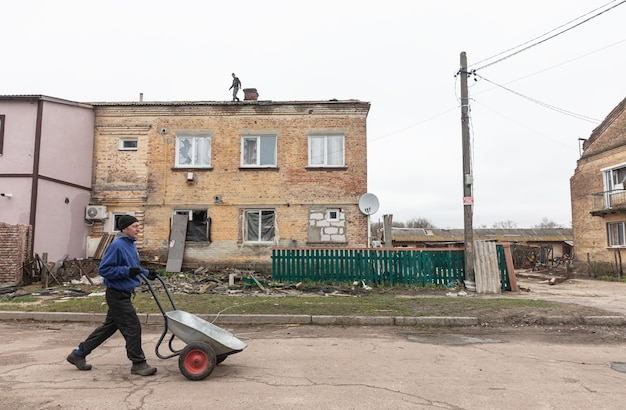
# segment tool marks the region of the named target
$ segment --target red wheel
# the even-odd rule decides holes
[[[179,368],[181,372],[187,379],[196,381],[201,380],[209,376],[216,366],[216,355],[212,347],[206,343],[202,342],[192,342],[184,348],[179,357]]]

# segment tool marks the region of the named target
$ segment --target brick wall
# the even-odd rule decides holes
[[[31,248],[32,232],[30,225],[9,225],[0,221],[0,242],[2,245],[0,248],[0,283],[22,284],[22,264],[30,259],[29,253]]]
[[[367,217],[358,211],[358,200],[367,190],[366,119],[370,104],[356,101],[341,102],[279,103],[257,101],[240,104],[225,103],[163,104],[96,105],[96,125],[92,203],[106,205],[111,212],[134,212],[142,215],[143,233],[138,245],[143,259],[164,261],[169,250],[170,220],[175,209],[206,209],[212,221],[211,244],[187,244],[184,265],[230,264],[255,265],[270,263],[271,245],[245,245],[242,236],[243,210],[252,208],[275,209],[277,246],[287,246],[295,242],[298,246],[307,246],[311,209],[342,208],[343,241],[333,240],[328,244],[356,247],[367,245]],[[175,150],[176,134],[191,133],[211,134],[211,169],[175,169]],[[345,167],[330,169],[308,168],[308,135],[333,133],[345,135]],[[245,135],[269,135],[277,135],[277,167],[268,169],[241,169],[241,137]],[[118,151],[117,146],[120,137],[138,137],[138,151]],[[92,235],[103,231],[105,225],[99,222],[92,227]],[[187,172],[193,172],[193,181],[187,181]],[[214,201],[215,195],[221,195],[221,201]]]
[[[606,223],[611,222],[626,221],[626,213],[622,212],[608,213],[602,216],[594,216],[590,214],[593,208],[593,201],[592,194],[604,192],[603,174],[602,169],[615,166],[626,162],[626,114],[626,99],[608,115],[606,120],[598,127],[594,131],[584,145],[584,153],[578,161],[575,172],[570,181],[574,243],[574,249],[577,265],[582,267],[588,262],[614,263],[615,259],[614,250],[608,248]]]

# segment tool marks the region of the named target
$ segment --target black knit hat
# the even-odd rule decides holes
[[[139,221],[132,215],[123,215],[118,218],[118,227],[121,231],[122,230],[128,227],[134,223]]]

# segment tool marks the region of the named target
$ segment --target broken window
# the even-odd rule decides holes
[[[309,166],[344,166],[344,135],[309,135]]]
[[[241,166],[246,167],[272,167],[276,166],[276,135],[262,135],[260,136],[248,136],[242,137],[241,160]]]
[[[275,235],[275,210],[247,210],[243,212],[245,217],[244,236],[246,242],[273,242]]]
[[[211,136],[176,136],[176,167],[194,167],[199,168],[203,167],[207,168],[211,166]]]
[[[208,210],[176,210],[173,214],[188,215],[188,220],[186,234],[186,242],[210,242],[210,230],[211,220],[208,216]]]
[[[622,164],[618,166],[608,169],[603,170],[605,177],[605,191],[623,190],[626,183],[626,165]]]
[[[607,223],[607,227],[608,247],[619,247],[626,246],[626,222],[613,222],[611,223]]]

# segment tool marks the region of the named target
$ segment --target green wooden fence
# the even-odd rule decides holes
[[[302,281],[341,283],[365,280],[369,284],[375,284],[391,286],[424,286],[431,284],[447,286],[456,280],[463,281],[464,275],[464,251],[460,249],[398,249],[375,248],[345,249],[335,248],[331,249],[309,248],[275,248],[272,252],[272,279],[279,282],[294,283]],[[503,290],[511,290],[502,245],[497,245],[498,263]]]

